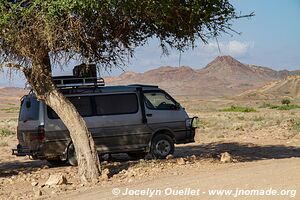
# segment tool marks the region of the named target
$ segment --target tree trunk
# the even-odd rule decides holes
[[[54,85],[51,73],[51,67],[50,60],[48,54],[44,54],[41,60],[34,59],[32,63],[32,68],[28,71],[24,71],[26,77],[30,84],[33,88],[37,95],[37,98],[42,101],[47,105],[51,107],[57,114],[70,132],[70,136],[74,145],[76,153],[78,164],[78,170],[79,176],[82,182],[93,182],[97,181],[101,173],[101,168],[99,159],[95,145],[92,137],[83,118],[80,115],[74,106]]]
[[[45,99],[45,103],[53,109],[64,123],[68,129],[75,148],[78,164],[78,170],[81,181],[85,182],[92,181],[92,182],[97,181],[100,175],[101,168],[100,167],[99,157],[96,150],[95,146],[94,141],[87,127],[85,122],[71,102],[66,99],[58,90],[53,90],[47,95]]]

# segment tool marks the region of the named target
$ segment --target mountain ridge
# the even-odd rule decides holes
[[[155,84],[166,90],[174,95],[195,95],[205,97],[217,97],[231,95],[236,95],[245,91],[261,87],[271,81],[279,80],[291,75],[300,75],[300,70],[291,71],[285,70],[277,71],[267,67],[248,64],[245,64],[237,60],[230,56],[219,56],[209,63],[202,69],[194,69],[188,66],[173,67],[169,66],[163,66],[147,71],[143,73],[127,72],[122,73],[120,76],[108,77],[104,77],[106,82],[110,85],[119,85],[136,83],[143,84]]]

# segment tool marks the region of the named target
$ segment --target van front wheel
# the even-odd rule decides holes
[[[160,135],[156,135],[152,140],[151,146],[151,150],[150,151],[153,157],[156,158],[160,159],[164,159],[168,156],[166,155],[173,154],[174,152],[174,143],[173,139],[169,136],[164,134],[158,134]]]
[[[78,164],[77,158],[76,155],[75,148],[72,142],[69,146],[67,154],[67,160],[69,164],[73,166],[77,166]]]

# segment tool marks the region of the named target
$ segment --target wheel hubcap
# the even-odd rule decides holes
[[[170,143],[166,140],[160,140],[156,145],[156,149],[158,153],[162,156],[165,156],[169,154],[171,148]]]

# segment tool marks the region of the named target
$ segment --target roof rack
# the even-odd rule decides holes
[[[105,86],[105,83],[103,78],[91,77],[83,77],[65,76],[56,76],[58,77],[53,77],[54,82],[58,88],[69,88],[88,87],[92,87]]]
[[[153,85],[139,84],[131,84],[127,86],[140,87],[153,87],[158,88],[158,86],[157,85]]]

